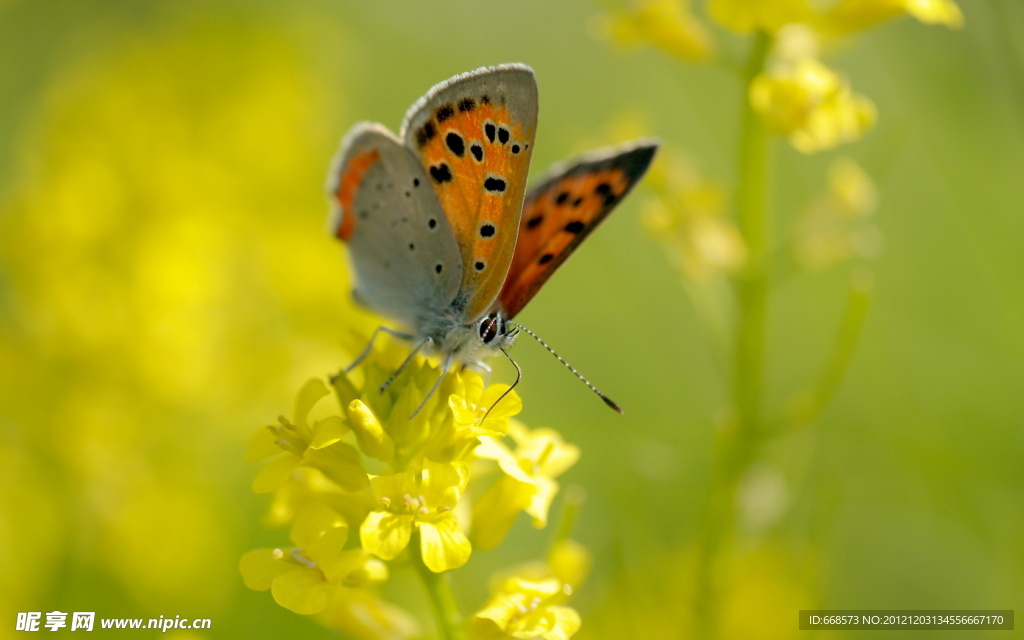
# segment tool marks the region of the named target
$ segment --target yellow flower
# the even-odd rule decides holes
[[[474,637],[486,639],[519,638],[543,638],[547,640],[563,640],[570,637],[579,629],[581,622],[578,614],[574,609],[559,605],[572,594],[572,589],[556,578],[533,580],[518,576],[513,576],[503,580],[488,603],[469,620],[469,630]]]
[[[504,436],[509,428],[509,419],[522,411],[522,401],[514,391],[504,395],[509,389],[509,385],[499,384],[490,386],[485,389],[482,377],[472,371],[464,371],[453,394],[449,396],[448,404],[452,412],[452,428],[447,433],[439,430],[433,448],[435,457],[447,459],[458,459],[477,446],[481,436],[498,437]]]
[[[560,485],[553,479],[563,473],[579,459],[579,449],[574,445],[564,443],[559,434],[549,429],[530,430],[513,422],[508,433],[518,445],[514,453],[496,438],[483,437],[475,453],[478,457],[495,460],[504,474],[474,506],[472,532],[474,541],[480,548],[489,549],[500,543],[520,511],[524,511],[532,517],[533,525],[537,528],[546,527],[549,507]]]
[[[647,183],[659,197],[647,204],[643,223],[652,236],[665,243],[676,266],[688,279],[699,282],[711,280],[721,274],[734,273],[744,264],[746,257],[745,246],[736,228],[725,216],[725,197],[723,188],[702,176],[690,159],[666,149],[661,160],[649,173]]]
[[[358,490],[366,486],[366,474],[361,465],[358,451],[350,445],[341,441],[347,431],[344,421],[338,416],[330,416],[309,425],[309,414],[318,401],[330,393],[320,379],[311,379],[301,389],[295,401],[294,420],[290,421],[283,417],[279,417],[279,423],[258,430],[250,440],[247,460],[254,461],[276,455],[276,459],[262,469],[253,481],[253,490],[257,493],[267,493],[281,486],[302,463],[318,467],[329,477],[340,485],[350,490]]]
[[[821,17],[820,28],[827,33],[841,35],[869,28],[886,21],[905,15],[909,15],[926,24],[938,24],[960,29],[963,25],[963,14],[954,0],[839,0]]]
[[[367,551],[385,560],[392,560],[408,546],[414,529],[418,531],[423,562],[430,570],[437,573],[462,566],[470,556],[471,546],[463,531],[454,511],[469,479],[468,466],[463,462],[441,463],[424,458],[422,469],[372,477],[370,483],[381,508],[370,513],[363,522],[360,530],[362,546]]]
[[[522,565],[510,571],[500,575],[496,583],[500,585],[509,577],[518,577],[534,581],[542,581],[554,578],[574,591],[579,590],[589,573],[593,561],[590,552],[578,542],[570,538],[566,538],[558,541],[553,545],[545,561],[536,561]]]
[[[382,394],[378,390],[392,375],[399,364],[390,358],[379,358],[376,353],[360,366],[363,376],[363,383],[357,386],[349,375],[341,372],[331,379],[341,405],[346,409],[348,420],[360,449],[365,455],[384,462],[390,470],[402,470],[429,452],[424,445],[439,430],[443,430],[452,421],[447,405],[447,398],[459,384],[460,373],[449,373],[432,396],[423,402],[440,375],[439,369],[424,358],[415,358]]]
[[[788,24],[807,21],[812,14],[806,0],[710,0],[708,7],[710,15],[718,22],[727,28],[738,33],[747,34],[759,30],[773,34]]]
[[[881,241],[877,226],[869,220],[877,205],[877,190],[870,176],[855,162],[847,158],[840,158],[830,166],[828,174],[828,189],[807,208],[797,225],[794,246],[798,262],[804,267],[810,269],[823,269],[854,257],[871,258],[878,253]]]
[[[262,549],[247,553],[241,559],[240,568],[247,586],[255,590],[270,590],[277,604],[300,614],[314,614],[326,609],[339,587],[363,587],[383,582],[387,577],[387,570],[384,564],[361,549],[343,550],[348,537],[349,527],[340,515],[323,505],[311,505],[297,517],[290,536],[297,547],[289,550],[277,549]]]
[[[324,504],[340,514],[348,523],[362,522],[366,515],[376,507],[368,481],[363,491],[348,491],[341,487],[320,470],[309,466],[300,466],[292,475],[289,481],[274,492],[272,502],[265,519],[265,525],[272,527],[278,527],[290,524],[303,509],[312,504]]]
[[[278,425],[260,430],[250,442],[250,460],[278,456],[258,475],[254,488],[275,493],[268,521],[272,524],[290,523],[293,548],[255,550],[241,558],[241,571],[248,587],[270,591],[277,603],[297,613],[318,615],[323,623],[355,638],[405,638],[419,634],[416,624],[401,610],[381,600],[369,588],[388,578],[385,562],[410,556],[402,552],[413,543],[418,559],[430,572],[439,573],[463,566],[473,551],[456,511],[470,479],[470,464],[481,458],[476,449],[487,452],[527,487],[523,507],[542,525],[557,485],[550,479],[572,463],[579,454],[550,431],[528,432],[518,424],[511,428],[519,447],[517,454],[495,455],[495,439],[504,437],[523,402],[507,385],[486,386],[480,375],[469,371],[449,372],[431,397],[426,398],[441,372],[424,357],[413,358],[382,394],[381,387],[403,358],[394,351],[373,352],[355,373],[339,373],[330,380],[343,413],[316,420],[318,403],[329,391],[319,379],[308,382],[297,395],[293,421],[281,418]],[[350,523],[359,522],[359,548],[346,548]],[[561,562],[566,568],[579,567],[579,562]],[[559,621],[551,630],[571,627]]]
[[[316,617],[326,626],[342,633],[347,638],[358,640],[404,640],[423,636],[415,619],[403,609],[378,597],[374,592],[365,589],[338,588],[331,604]]]
[[[332,382],[342,404],[347,407],[348,422],[363,453],[386,463],[391,471],[401,471],[417,465],[422,458],[427,456],[440,461],[461,460],[471,452],[482,435],[501,436],[506,432],[508,419],[521,411],[522,403],[518,395],[503,384],[485,386],[482,376],[472,371],[449,372],[431,398],[416,412],[440,374],[440,370],[422,358],[409,364],[399,379],[390,386],[385,394],[377,393],[379,387],[392,373],[375,362],[366,364],[368,371],[361,390],[344,374],[338,374]]]
[[[598,35],[624,47],[633,46],[642,41],[646,41],[665,52],[684,60],[698,62],[710,58],[714,52],[714,44],[707,29],[692,13],[687,0],[646,0],[631,11],[621,11],[595,22]]]
[[[801,152],[812,153],[857,140],[872,126],[875,120],[875,107],[866,97],[853,93],[847,82],[817,60],[807,58],[791,63],[786,63],[776,70],[759,75],[750,86],[749,98],[754,109],[778,132],[787,136],[791,144]]]
[[[549,554],[547,566],[549,567],[551,576],[576,589],[582,585],[589,573],[592,563],[592,558],[590,552],[574,539],[564,539],[555,544]]]

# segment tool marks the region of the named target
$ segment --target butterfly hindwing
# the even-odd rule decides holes
[[[423,311],[440,313],[455,297],[462,279],[462,263],[454,236],[420,163],[400,140],[383,126],[371,122],[355,125],[346,137],[329,176],[328,190],[333,212],[330,231],[347,244],[355,273],[355,297],[364,305],[413,329]]]
[[[554,167],[526,197],[519,229],[518,241],[507,277],[499,296],[499,301],[508,318],[514,317],[574,250],[607,216],[645,173],[657,149],[657,142],[643,141],[623,147],[598,150],[572,162]]]
[[[458,76],[436,86],[409,110],[401,130],[406,144],[418,158],[454,233],[462,261],[462,276],[455,307],[471,320],[489,309],[501,288],[513,256],[537,122],[537,88],[532,70],[523,65],[510,64],[481,69]]]

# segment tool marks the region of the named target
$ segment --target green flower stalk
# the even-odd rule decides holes
[[[270,591],[276,603],[300,615],[315,615],[327,626],[360,638],[404,638],[419,635],[420,625],[405,610],[380,598],[377,588],[389,579],[393,564],[406,564],[417,568],[434,609],[439,636],[449,640],[467,637],[467,633],[488,638],[567,638],[580,627],[579,615],[564,604],[574,588],[563,575],[531,573],[505,579],[479,613],[466,621],[450,588],[450,574],[469,562],[474,547],[492,548],[500,544],[520,512],[527,512],[536,528],[544,527],[558,486],[554,478],[575,463],[580,452],[550,429],[531,430],[512,419],[523,408],[519,395],[502,384],[486,385],[480,375],[468,370],[448,373],[435,393],[422,403],[441,371],[425,358],[416,358],[383,393],[378,390],[400,363],[399,352],[374,351],[354,374],[338,373],[329,385],[320,379],[309,380],[297,394],[293,415],[255,432],[250,443],[249,460],[269,460],[253,481],[254,492],[275,494],[270,521],[291,526],[291,547],[255,550],[244,555],[239,568],[248,587]],[[337,406],[327,410],[326,397],[333,394]],[[558,566],[568,566],[563,553]],[[503,443],[510,435],[514,446]]]

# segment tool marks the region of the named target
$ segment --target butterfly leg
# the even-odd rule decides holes
[[[433,338],[427,337],[416,345],[416,346],[412,351],[400,365],[382,385],[379,390],[382,394],[419,352],[426,346],[433,343]]]
[[[344,369],[344,373],[348,373],[360,364],[370,353],[377,337],[382,331],[398,338],[412,340],[414,336],[390,328],[385,326],[381,325],[373,333],[367,345],[363,351],[349,366]]]
[[[441,373],[438,378],[414,412],[410,415],[410,419],[416,416],[424,406],[429,399],[435,392],[444,378],[447,374],[450,368],[453,358],[452,353],[448,353],[444,362]]]

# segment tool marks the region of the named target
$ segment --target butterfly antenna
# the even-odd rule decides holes
[[[517,377],[511,386],[499,396],[499,397],[488,409],[480,421],[480,425],[485,421],[491,412],[519,383],[522,377],[522,370],[518,364],[508,353],[505,349],[499,349],[509,360],[515,368],[517,372]]]
[[[566,367],[578,378],[607,405],[621,415],[624,413],[623,409],[609,397],[604,394],[591,383],[571,365],[566,361],[535,333],[522,325],[511,321],[507,321],[508,324],[524,332],[532,337],[554,356],[554,357]]]
[[[384,392],[411,361],[423,348],[425,346],[434,341],[428,337],[419,343],[399,366],[382,385],[379,390],[380,394]]]

